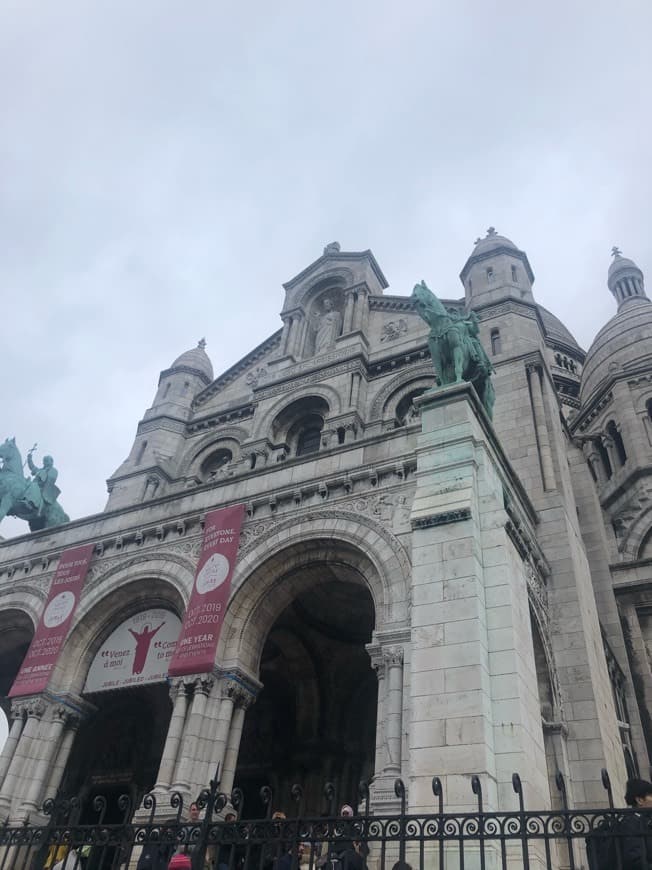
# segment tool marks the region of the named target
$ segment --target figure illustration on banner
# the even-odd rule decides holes
[[[132,668],[132,674],[135,675],[142,673],[145,664],[152,640],[157,633],[166,623],[162,621],[157,628],[151,630],[148,624],[144,625],[142,630],[138,632],[129,627],[128,632],[133,636],[136,642],[135,656]]]

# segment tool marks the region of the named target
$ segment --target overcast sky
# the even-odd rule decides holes
[[[492,224],[526,250],[536,276],[535,297],[562,319],[585,347],[616,308],[605,284],[610,248],[616,243],[652,277],[650,109],[652,7],[648,0],[615,4],[589,0],[541,3],[505,2],[307,2],[245,3],[96,0],[45,2],[0,0],[0,275],[3,303],[2,437],[15,435],[23,453],[34,443],[55,457],[64,508],[75,518],[104,509],[106,479],[129,453],[138,421],[154,396],[159,372],[204,335],[217,374],[280,326],[281,285],[318,256],[327,242],[339,240],[344,250],[372,249],[390,282],[390,293],[406,294],[422,276],[444,297],[462,296],[458,275],[477,236]],[[9,519],[0,528],[8,537],[27,530],[25,523]]]

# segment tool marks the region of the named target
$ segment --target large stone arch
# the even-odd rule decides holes
[[[40,615],[44,598],[35,595],[32,591],[17,586],[0,596],[0,708],[8,716],[11,704],[8,693],[19,671],[25,655],[33,638]]]
[[[645,549],[649,546],[649,542],[652,535],[652,507],[649,507],[640,513],[626,532],[621,544],[620,549],[623,555],[625,561],[635,560],[643,558],[647,558],[644,554]]]
[[[45,589],[33,585],[21,584],[16,584],[0,593],[0,611],[4,612],[10,609],[22,611],[30,620],[35,631],[41,616],[46,600],[48,583]]]
[[[410,566],[407,556],[397,539],[375,522],[352,513],[332,510],[309,515],[302,520],[297,518],[280,523],[245,549],[233,576],[233,593],[226,612],[217,657],[225,668],[240,667],[255,677],[265,639],[278,616],[298,594],[310,585],[310,569],[317,565],[343,565],[358,582],[369,590],[374,604],[377,632],[392,627],[406,627],[409,619],[408,593]]]
[[[435,375],[430,360],[413,368],[400,373],[393,378],[380,389],[374,398],[371,407],[369,420],[374,421],[387,418],[384,412],[390,398],[396,397],[395,405],[412,389],[418,388],[422,386],[430,387],[435,385]]]
[[[156,557],[135,562],[130,560],[96,577],[88,584],[80,601],[73,628],[66,640],[50,683],[52,690],[81,694],[85,679],[96,652],[105,638],[129,616],[148,608],[159,607],[170,609],[182,619],[192,585],[194,566],[187,560],[170,556],[164,557],[159,553]]]
[[[212,446],[218,447],[223,442],[230,442],[238,445],[238,456],[240,447],[249,437],[249,433],[244,427],[234,426],[226,426],[222,428],[217,428],[190,444],[179,469],[179,477],[189,476],[199,467]]]
[[[316,277],[297,292],[293,299],[293,305],[305,305],[312,295],[316,295],[333,285],[338,287],[338,289],[342,289],[355,283],[355,273],[350,269],[340,266],[320,271]]]
[[[341,412],[341,397],[336,389],[327,384],[320,383],[318,384],[307,384],[282,395],[269,407],[257,422],[252,433],[252,439],[268,437],[273,421],[286,407],[302,399],[308,399],[314,396],[322,399],[329,405],[329,416],[338,416]]]

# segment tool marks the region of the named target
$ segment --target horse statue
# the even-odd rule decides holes
[[[413,288],[412,297],[416,310],[430,328],[428,343],[438,385],[443,386],[467,380],[473,384],[490,419],[492,418],[495,393],[490,377],[494,369],[478,337],[479,333],[477,317],[473,312],[467,317],[448,310],[422,280]]]
[[[57,473],[53,465],[51,457],[45,457],[43,469],[37,469],[31,459],[31,450],[28,456],[28,463],[33,475],[32,479],[25,478],[21,454],[15,443],[15,438],[10,438],[0,445],[0,459],[2,463],[0,470],[0,522],[8,515],[27,520],[31,531],[36,531],[69,522],[69,518],[57,500],[59,490],[55,483]]]

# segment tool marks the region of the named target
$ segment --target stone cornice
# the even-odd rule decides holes
[[[158,384],[160,385],[164,378],[179,373],[183,373],[193,375],[198,377],[207,385],[211,383],[210,379],[204,371],[190,366],[182,365],[178,365],[171,368],[164,370],[160,373]]]
[[[198,407],[204,404],[223,388],[230,384],[266,355],[278,347],[281,339],[282,330],[280,329],[250,352],[238,362],[228,369],[193,399],[193,407]]]
[[[292,289],[304,281],[313,273],[319,270],[320,267],[330,264],[335,266],[339,263],[354,262],[358,262],[362,259],[367,259],[380,285],[383,289],[387,288],[389,285],[376,260],[370,249],[360,252],[346,252],[338,251],[334,253],[328,253],[324,254],[311,263],[298,274],[282,285],[286,291]]]
[[[187,433],[193,435],[205,429],[212,428],[239,420],[247,419],[253,416],[255,406],[251,403],[247,403],[216,410],[212,413],[201,417],[195,418],[187,424],[186,429]]]
[[[507,255],[521,261],[525,267],[529,279],[531,284],[535,282],[535,277],[525,252],[507,245],[501,245],[477,254],[472,254],[468,259],[460,274],[460,278],[463,284],[471,268],[476,264],[496,257],[500,255]]]

